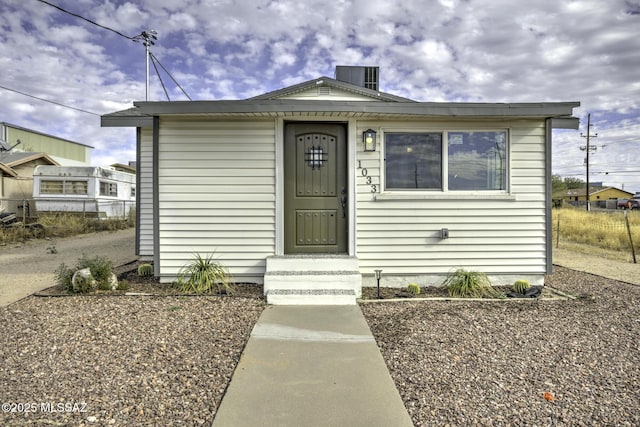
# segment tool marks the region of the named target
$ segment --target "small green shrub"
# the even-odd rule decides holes
[[[214,292],[232,294],[232,288],[229,282],[229,275],[226,268],[218,262],[213,260],[213,254],[210,254],[203,258],[201,255],[195,253],[193,261],[182,268],[178,276],[177,285],[181,292],[198,294]]]
[[[97,256],[90,258],[84,255],[78,259],[74,268],[70,268],[63,263],[54,271],[56,276],[56,283],[62,286],[68,292],[73,292],[72,278],[75,272],[81,269],[88,268],[96,282],[99,289],[109,290],[109,277],[111,276],[113,267],[112,262],[105,257]],[[80,289],[79,292],[84,293],[91,291],[91,288],[87,286]]]
[[[122,280],[118,282],[118,285],[117,290],[120,291],[127,291],[129,288],[129,282],[126,280]]]
[[[56,270],[54,270],[55,275],[57,284],[63,287],[64,290],[68,292],[73,292],[72,277],[75,271],[74,269],[68,267],[65,263],[61,263]]]
[[[482,297],[497,298],[501,294],[493,288],[487,276],[481,272],[468,271],[463,269],[459,269],[448,275],[442,286],[446,288],[450,296],[454,297],[473,298],[484,298]]]
[[[411,283],[407,285],[406,291],[410,294],[414,295],[418,295],[421,293],[421,289],[419,285],[414,283]]]
[[[153,275],[154,273],[153,265],[147,263],[139,265],[137,272],[139,277],[149,277]]]
[[[76,269],[89,268],[99,287],[102,287],[102,284],[107,283],[113,268],[112,262],[106,258],[101,256],[97,256],[89,258],[85,255],[83,255],[76,264]]]
[[[516,280],[513,285],[513,291],[520,294],[524,294],[526,290],[530,288],[531,287],[530,283],[526,280],[520,279],[522,280]]]

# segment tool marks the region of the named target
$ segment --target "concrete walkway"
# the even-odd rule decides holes
[[[413,425],[359,306],[268,306],[255,326],[213,423],[214,427],[267,426],[351,426],[389,426],[400,427]]]

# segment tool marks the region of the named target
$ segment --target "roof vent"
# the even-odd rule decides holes
[[[318,86],[317,88],[317,92],[319,96],[327,96],[331,95],[331,88],[328,86]]]
[[[335,78],[340,81],[352,84],[372,90],[379,90],[379,66],[336,66]]]

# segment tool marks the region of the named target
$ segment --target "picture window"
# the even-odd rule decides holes
[[[508,166],[507,151],[508,133],[504,130],[498,131],[455,131],[433,132],[388,132],[384,134],[385,166],[385,190],[460,191],[507,191],[507,172]]]

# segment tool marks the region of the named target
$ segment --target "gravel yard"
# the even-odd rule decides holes
[[[362,304],[362,308],[403,399],[416,426],[472,425],[640,425],[640,287],[564,268],[556,267],[546,284],[578,297],[574,300],[537,300],[489,302],[441,301],[403,301]],[[210,425],[251,331],[265,304],[259,292],[240,292],[235,296],[108,296],[28,297],[0,309],[0,402],[4,404],[0,425],[117,425]],[[59,242],[58,247],[64,249],[57,258],[39,249],[40,258],[59,264],[61,255],[77,256]]]
[[[234,297],[134,297],[116,296],[75,297],[29,297],[0,310],[0,361],[0,400],[3,404],[0,425],[115,425],[122,426],[145,425],[210,425],[253,326],[263,308],[262,299]]]
[[[600,425],[637,426],[640,422],[640,287],[557,267],[547,284],[580,298],[575,300],[507,302],[415,302],[364,304],[362,308],[402,397],[416,426],[475,425],[507,426],[512,425],[574,425],[583,426]]]

